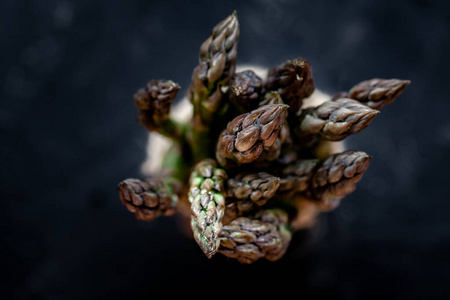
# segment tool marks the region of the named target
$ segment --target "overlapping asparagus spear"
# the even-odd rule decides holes
[[[320,165],[318,169],[314,173],[311,180],[311,185],[306,194],[309,198],[319,201],[322,207],[327,210],[334,209],[342,198],[353,192],[356,187],[356,183],[360,180],[363,174],[367,170],[370,161],[372,157],[364,152],[360,151],[349,150],[342,153],[332,155]]]
[[[271,147],[278,137],[279,132],[285,121],[288,106],[283,104],[275,104],[271,105],[266,105],[248,113],[240,115],[229,122],[226,128],[219,137],[216,149],[216,158],[220,165],[226,167],[235,166],[252,162],[256,160],[262,152],[265,147]]]
[[[349,135],[358,133],[367,127],[379,112],[355,100],[343,98],[334,101],[327,101],[319,106],[306,109],[302,112],[299,118],[299,125],[294,131],[296,136],[304,146],[310,147],[320,138],[333,141],[339,141],[344,139]]]
[[[277,209],[272,210],[264,210],[258,213],[253,217],[239,217],[224,227],[220,235],[220,245],[219,252],[230,258],[236,259],[242,263],[252,263],[263,257],[270,261],[275,261],[281,258],[286,251],[290,242],[292,235],[288,223],[288,216],[283,210]]]
[[[206,255],[210,258],[217,251],[219,244],[218,237],[222,228],[222,220],[225,210],[225,200],[226,192],[224,183],[227,178],[225,170],[218,168],[216,162],[210,159],[206,159],[197,164],[192,172],[190,180],[189,199],[191,206],[191,226],[195,239]]]
[[[237,14],[233,13],[214,27],[209,37],[200,47],[199,64],[194,70],[187,96],[194,107],[190,124],[179,124],[169,118],[170,108],[180,87],[170,80],[153,80],[135,94],[135,104],[139,109],[138,120],[149,130],[169,137],[175,142],[165,155],[160,176],[145,180],[127,179],[119,183],[119,195],[122,202],[139,220],[150,221],[161,215],[170,215],[187,210],[193,237],[208,258],[219,253],[243,263],[253,263],[262,258],[272,261],[280,259],[287,251],[293,231],[311,226],[318,213],[335,209],[341,199],[353,192],[369,165],[371,157],[363,151],[349,150],[335,153],[319,151],[323,145],[342,140],[365,129],[384,106],[394,101],[410,82],[396,79],[374,79],[361,82],[346,92],[342,92],[317,106],[307,103],[315,89],[310,62],[300,58],[289,60],[280,65],[270,68],[266,79],[262,79],[251,70],[235,73],[235,68],[239,28]]]
[[[263,83],[262,79],[258,76],[251,70],[247,70],[242,72],[234,74],[231,81],[230,86],[229,100],[240,113],[244,113],[255,109],[260,106],[258,104],[262,95],[263,89]]]
[[[242,216],[259,210],[261,206],[267,203],[267,201],[274,197],[277,190],[280,184],[280,178],[277,177],[265,172],[252,173],[245,172],[237,174],[235,177],[227,179],[227,191],[226,208],[224,220],[224,223],[228,223],[239,216]]]
[[[238,174],[237,176],[228,180],[228,197],[233,197],[239,199],[249,199],[256,203],[257,205],[262,206],[270,199],[274,196],[280,184],[280,178],[277,177],[265,172],[260,172],[256,173],[248,173],[250,174],[242,173]]]
[[[311,95],[314,90],[314,80],[312,74],[312,70],[309,62],[301,58],[296,58],[298,59],[289,60],[278,66],[272,67],[269,71],[268,77],[265,84],[266,91],[277,91],[280,95],[284,102],[290,106],[290,112],[296,113],[301,108],[303,100]]]
[[[354,99],[376,110],[381,110],[386,105],[391,103],[402,94],[406,86],[410,84],[410,80],[388,79],[373,78],[374,79],[363,81],[351,88],[349,92],[342,92],[335,95],[332,99],[347,98]]]
[[[183,130],[182,126],[171,119],[169,115],[170,113],[170,108],[180,88],[178,84],[170,80],[151,80],[145,88],[141,88],[134,94],[135,106],[139,109],[138,120],[148,131],[154,131],[166,136],[177,142],[181,142],[183,139]]]
[[[223,88],[227,88],[235,69],[238,39],[239,39],[239,24],[237,18],[237,14],[233,13],[214,27],[209,38],[201,45],[199,59],[199,65],[194,69],[188,94],[189,99],[193,106],[194,112],[191,124],[192,128],[191,144],[194,156],[196,161],[209,157],[213,152],[212,141],[216,138],[213,124],[217,121],[217,116],[225,106],[224,93]]]
[[[139,220],[150,221],[161,215],[173,215],[178,201],[178,195],[181,190],[181,184],[174,179],[165,178],[164,180],[157,178],[148,179],[143,181],[138,179],[131,178],[123,181],[119,184],[119,195],[122,202],[130,212],[134,213],[136,218]]]
[[[318,202],[323,210],[330,210],[336,207],[340,200],[347,195],[354,191],[357,182],[361,179],[362,175],[368,168],[371,156],[362,151],[348,150],[338,154],[330,155],[325,161],[321,161],[314,159],[299,160],[294,164],[286,166],[282,171],[280,186],[277,192],[280,197],[295,197],[295,194],[301,194],[307,198]]]

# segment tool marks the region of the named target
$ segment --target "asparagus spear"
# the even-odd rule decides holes
[[[228,123],[227,128],[220,134],[216,149],[216,157],[220,165],[226,167],[248,163],[255,161],[263,151],[264,147],[269,147],[273,145],[278,136],[280,130],[284,123],[287,113],[288,106],[283,104],[264,105],[263,106],[251,112],[238,116]]]
[[[191,204],[191,227],[196,241],[209,259],[216,253],[219,246],[218,236],[222,228],[222,219],[224,215],[225,207],[225,189],[224,184],[227,178],[227,174],[223,169],[219,168],[214,160],[210,159],[205,159],[197,164],[191,174],[190,181],[190,187],[188,197]]]
[[[240,198],[242,199],[228,197],[226,200],[226,206],[225,213],[223,219],[223,224],[225,225],[229,223],[238,217],[247,215],[252,214],[260,210],[260,206],[255,203],[255,202],[248,198]]]
[[[253,163],[254,166],[258,168],[267,168],[276,163],[280,163],[284,164],[287,163],[288,156],[291,155],[290,151],[295,151],[292,139],[290,133],[289,125],[285,122],[279,131],[278,137],[275,141],[271,147],[265,147],[260,155]]]
[[[298,111],[302,105],[303,99],[308,97],[314,92],[314,80],[312,74],[312,70],[309,62],[301,58],[296,58],[298,59],[289,60],[278,66],[272,67],[269,72],[265,85],[267,91],[277,91],[280,95],[284,102],[290,106],[289,111],[294,113]]]
[[[156,123],[163,120],[169,118],[170,107],[176,96],[180,88],[178,84],[170,80],[151,80],[144,89],[143,87],[137,91],[134,97],[136,107],[142,110],[149,111],[153,111],[154,113],[152,116]]]
[[[170,80],[151,80],[146,87],[138,90],[134,95],[135,105],[139,109],[138,120],[148,131],[155,131],[170,138],[177,143],[181,143],[184,138],[183,127],[174,121],[169,116],[170,108],[180,88],[178,84]]]
[[[349,92],[349,98],[357,100],[372,108],[377,110],[381,110],[385,105],[392,103],[395,99],[401,95],[407,85],[411,84],[409,80],[389,79],[382,79],[374,78],[374,79],[363,81],[354,86]]]
[[[217,115],[224,105],[222,88],[227,88],[235,69],[235,65],[239,35],[239,25],[236,13],[234,13],[214,27],[209,38],[203,43],[200,49],[199,65],[193,71],[191,83],[188,93],[188,97],[193,105],[194,113],[192,120],[192,132],[191,145],[193,149],[193,153],[196,161],[208,157],[212,154],[211,139],[212,141],[211,132],[216,127],[211,125],[217,120]]]
[[[258,103],[262,93],[262,88],[263,86],[262,79],[255,74],[252,70],[247,70],[242,72],[234,74],[231,81],[230,86],[229,100],[235,107],[240,113],[248,112],[258,107]]]
[[[201,62],[213,60],[214,57],[219,53],[224,53],[226,57],[225,67],[221,76],[224,81],[223,84],[228,84],[231,77],[234,74],[237,51],[237,46],[239,38],[239,24],[236,11],[234,12],[215,26],[212,31],[208,39],[204,41],[200,48],[199,58]]]
[[[339,203],[340,199],[353,192],[356,187],[356,183],[360,180],[363,174],[368,168],[371,157],[363,151],[347,150],[347,151],[337,154],[332,155],[319,166],[312,176],[309,188],[305,193],[309,198],[314,199],[320,202],[320,205],[323,210],[330,210],[335,208]]]
[[[321,163],[316,159],[303,159],[288,165],[282,169],[280,177],[280,185],[277,191],[277,195],[290,196],[296,193],[303,192],[307,191],[310,187],[310,183],[313,175],[317,167]]]
[[[348,150],[338,154],[330,155],[326,160],[322,161],[315,159],[309,159],[299,160],[294,163],[283,168],[280,177],[280,185],[276,193],[276,197],[291,198],[299,195],[318,202],[320,206],[323,210],[329,210],[334,208],[339,204],[339,200],[354,191],[357,182],[361,179],[362,175],[368,167],[371,157],[362,151]]]
[[[239,199],[249,199],[255,203],[260,206],[264,205],[269,199],[273,197],[280,184],[280,178],[272,175],[265,172],[259,172],[257,173],[240,173],[234,177],[229,179],[227,183],[228,189],[228,197],[233,197]]]
[[[119,196],[122,203],[131,212],[133,212],[138,220],[150,221],[161,215],[173,215],[178,201],[178,194],[181,189],[181,184],[174,179],[168,178],[163,179],[155,178],[148,179],[143,181],[138,179],[130,178],[119,183]]]
[[[270,261],[275,261],[281,258],[287,250],[292,236],[288,224],[288,216],[282,209],[273,209],[260,211],[253,217],[239,217],[223,227],[220,237],[220,246],[218,252],[228,257],[237,259],[241,263],[251,264],[261,258],[264,258]]]
[[[296,136],[306,147],[310,146],[320,137],[327,140],[336,141],[342,140],[348,136],[360,132],[368,126],[379,112],[355,100],[343,98],[333,101],[327,101],[317,107],[308,108],[303,111],[299,118],[299,124],[295,131]]]
[[[224,224],[226,224],[240,216],[247,215],[255,212],[270,199],[274,196],[277,189],[280,183],[280,179],[277,177],[265,172],[252,173],[244,172],[236,175],[236,176],[227,180],[227,192],[226,207],[224,219]]]

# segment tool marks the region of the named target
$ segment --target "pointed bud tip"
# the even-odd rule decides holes
[[[405,85],[409,85],[411,82],[410,80],[402,80]]]
[[[169,84],[177,88],[180,88],[180,85],[177,83],[171,80],[169,80],[168,83]]]
[[[359,151],[361,156],[362,157],[370,159],[368,160],[372,159],[372,156],[366,153],[367,152]]]

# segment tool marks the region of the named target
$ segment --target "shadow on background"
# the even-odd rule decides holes
[[[181,292],[208,297],[223,294],[230,298],[246,295],[258,296],[273,292],[305,299],[430,298],[448,299],[450,238],[449,203],[447,191],[450,139],[447,56],[449,51],[450,11],[444,1],[268,1],[151,1],[135,3],[128,1],[4,1],[0,5],[1,56],[0,89],[0,194],[1,269],[7,276],[1,281],[7,299],[126,299],[159,298]],[[323,215],[319,227],[310,232],[296,234],[286,256],[276,263],[260,262],[250,266],[238,264],[218,255],[209,261],[191,238],[184,235],[176,218],[160,218],[150,223],[137,222],[120,203],[116,190],[118,182],[127,177],[141,177],[140,165],[144,161],[147,133],[137,122],[132,94],[151,79],[166,78],[178,82],[186,94],[192,70],[196,66],[199,47],[214,25],[236,9],[242,30],[238,50],[238,64],[257,64],[268,67],[299,56],[311,61],[317,88],[329,93],[348,89],[360,81],[376,77],[410,79],[412,83],[398,100],[384,109],[367,130],[348,139],[347,146],[365,151],[373,156],[370,167],[354,193],[346,198],[336,211]]]

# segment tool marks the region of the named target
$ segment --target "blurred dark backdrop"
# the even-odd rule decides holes
[[[448,299],[450,232],[448,176],[450,141],[450,103],[448,99],[450,24],[450,11],[446,1],[293,1],[288,0],[220,1],[74,1],[70,0],[38,1],[2,0],[0,4],[0,146],[0,234],[0,241],[3,299],[158,299],[179,293],[216,297],[217,293],[232,298],[246,294],[256,297],[272,292],[301,299]],[[297,233],[286,256],[276,263],[259,262],[249,266],[229,261],[218,255],[208,261],[194,241],[183,235],[176,218],[162,217],[150,223],[137,222],[120,203],[116,188],[118,182],[128,177],[141,177],[140,167],[145,157],[147,133],[137,122],[132,95],[151,78],[167,78],[178,82],[185,94],[197,60],[199,47],[214,25],[233,11],[237,10],[241,27],[238,63],[255,63],[268,67],[301,55],[312,63],[317,88],[329,93],[346,90],[360,81],[376,77],[410,79],[412,83],[398,100],[387,107],[364,132],[347,139],[348,147],[364,150],[373,156],[371,165],[354,193],[346,198],[338,209],[322,216],[321,224],[309,233]]]

